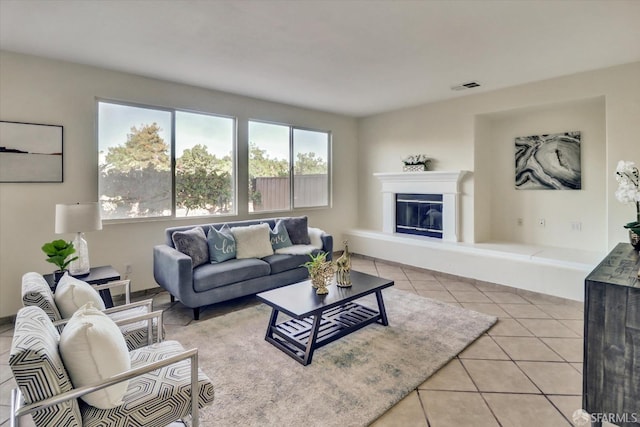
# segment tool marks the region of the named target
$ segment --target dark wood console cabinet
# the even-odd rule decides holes
[[[613,423],[622,427],[640,427],[640,280],[637,273],[640,268],[640,256],[629,243],[619,243],[589,275],[585,281],[583,396],[583,407],[594,419],[594,415],[615,416],[618,422]],[[599,421],[592,424],[599,425]]]

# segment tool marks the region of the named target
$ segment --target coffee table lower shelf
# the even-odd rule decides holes
[[[349,301],[343,305],[329,309],[321,314],[299,319],[293,319],[277,324],[278,310],[274,308],[272,312],[270,322],[265,339],[272,344],[299,362],[304,365],[310,364],[314,350],[370,324],[378,321],[385,326],[389,325],[382,305],[382,315],[376,310]]]

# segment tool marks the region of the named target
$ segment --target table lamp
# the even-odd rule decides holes
[[[56,204],[55,227],[55,234],[76,233],[73,243],[78,259],[69,263],[69,273],[73,276],[88,274],[90,270],[90,265],[88,247],[86,240],[84,238],[84,232],[93,231],[102,229],[102,223],[100,213],[100,207],[98,202],[88,202],[69,205],[61,204]]]

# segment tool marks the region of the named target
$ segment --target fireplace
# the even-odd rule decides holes
[[[396,232],[401,233],[432,237],[441,239],[443,235],[443,203],[441,194],[426,194],[396,193]]]
[[[459,240],[459,182],[467,171],[426,171],[422,172],[378,173],[373,174],[382,182],[383,203],[382,210],[382,224],[384,233],[395,234],[409,234],[426,238],[432,238],[455,242]]]

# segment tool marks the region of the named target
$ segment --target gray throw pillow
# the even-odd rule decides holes
[[[310,245],[310,238],[308,232],[308,220],[306,215],[301,217],[295,217],[283,219],[284,224],[290,239],[293,245],[303,244],[304,245]]]
[[[291,246],[293,246],[286,228],[282,220],[278,220],[275,225],[273,230],[270,231],[270,239],[272,247],[274,250]]]
[[[222,228],[218,231],[215,227],[211,226],[208,233],[207,238],[210,260],[211,263],[219,263],[236,257],[236,245],[235,240],[231,231],[227,224],[224,224]]]
[[[191,257],[192,261],[192,265],[194,268],[202,264],[209,262],[209,256],[206,236],[202,227],[199,226],[185,231],[177,231],[172,234],[172,239],[176,249],[181,252]]]

